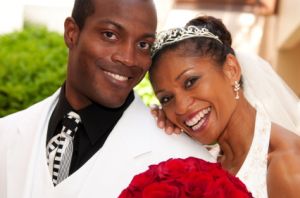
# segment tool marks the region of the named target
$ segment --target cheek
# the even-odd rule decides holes
[[[97,59],[98,56],[105,57],[112,54],[112,47],[110,46],[105,46],[104,43],[100,42],[99,39],[95,38],[95,35],[90,33],[91,34],[87,35],[88,33],[85,34],[81,36],[79,41],[78,46],[79,51],[77,55],[87,60],[93,60]]]
[[[222,106],[219,108],[225,108],[223,109],[229,110],[233,108],[234,108],[236,101],[233,89],[230,85],[225,84],[225,85],[221,87],[222,88],[215,91],[217,91],[216,94],[218,94],[219,104],[220,102]]]
[[[152,62],[150,55],[142,54],[138,53],[140,52],[135,52],[134,59],[136,60],[134,65],[140,68],[144,71],[144,73],[149,70],[150,66]]]
[[[101,48],[96,48],[92,46],[94,45],[89,45],[88,43],[80,46],[78,51],[76,55],[77,55],[77,61],[78,62],[74,63],[78,65],[78,72],[83,75],[87,75],[94,76],[98,73],[99,67],[98,69],[97,65],[105,65],[109,63],[110,63],[110,57],[107,55],[111,54],[110,50],[109,49],[105,50],[101,50]]]
[[[172,109],[176,109],[173,107],[172,108],[170,104],[170,107],[164,109],[164,112],[166,116],[168,119],[169,120],[173,123],[178,126],[182,125],[181,124],[178,117],[176,115],[175,111]]]
[[[91,47],[87,44],[83,43],[79,43],[77,53],[75,55],[75,59],[77,59],[77,63],[76,61],[75,64],[78,64],[81,68],[82,69],[92,63],[89,63],[96,58],[94,58],[95,54],[92,47]]]

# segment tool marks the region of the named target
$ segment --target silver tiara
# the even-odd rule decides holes
[[[201,29],[195,26],[186,26],[188,27],[180,28],[175,28],[160,32],[157,36],[155,41],[151,49],[152,58],[159,50],[160,50],[164,47],[173,43],[174,43],[187,39],[195,37],[202,37],[211,38],[216,40],[222,44],[223,44],[219,37],[210,32],[207,28],[201,28]]]

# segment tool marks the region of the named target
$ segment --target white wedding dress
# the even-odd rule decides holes
[[[255,198],[267,198],[267,164],[268,150],[270,141],[271,125],[271,121],[276,123],[292,131],[298,135],[300,134],[300,118],[299,99],[266,61],[255,55],[251,55],[238,52],[237,53],[238,60],[241,66],[244,85],[244,93],[247,99],[256,109],[255,129],[253,138],[250,149],[242,166],[236,176],[244,183]]]
[[[270,140],[271,126],[271,122],[261,104],[253,106],[256,108],[255,129],[252,142],[249,150],[245,160],[240,169],[236,175],[246,186],[251,193],[254,198],[268,198],[266,181],[267,175],[267,163],[268,151]],[[220,155],[220,148],[218,144],[211,146],[207,146],[210,153],[217,159]]]
[[[255,129],[253,138],[250,149],[244,162],[242,166],[238,172],[236,176],[245,184],[248,190],[252,193],[253,197],[258,198],[268,198],[266,181],[267,175],[267,163],[268,151],[270,139],[271,126],[271,122],[262,107],[256,104],[256,110]]]
[[[267,160],[271,129],[271,122],[276,123],[299,135],[300,133],[300,107],[299,109],[300,100],[296,95],[272,68],[271,65],[256,55],[252,55],[241,53],[237,53],[238,60],[240,64],[244,83],[244,94],[247,99],[257,110],[255,122],[255,130],[251,146],[247,156],[242,166],[236,176],[240,178],[255,198],[268,198],[266,181],[267,177]]]

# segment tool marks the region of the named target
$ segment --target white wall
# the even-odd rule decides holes
[[[63,33],[64,29],[64,22],[65,18],[71,15],[72,8],[74,3],[74,0],[26,0],[26,3],[24,7],[24,16],[25,20],[28,20],[37,23],[43,24],[47,26],[49,30],[56,31]]]
[[[14,30],[18,30],[22,28],[23,26],[23,0],[0,0],[0,34],[7,33],[8,33]]]
[[[8,0],[0,0],[2,3],[0,9],[0,33],[13,31],[13,30],[22,28],[24,20],[29,20],[38,23],[46,25],[49,29],[54,31],[63,32],[63,24],[66,17],[70,16],[74,2],[74,0]],[[161,29],[164,25],[166,21],[169,12],[172,8],[175,0],[154,0],[157,9],[158,19],[158,29]],[[3,19],[10,19],[8,20],[1,20]]]
[[[24,19],[35,23],[42,24],[47,26],[49,30],[56,31],[62,33],[63,33],[64,29],[64,24],[65,18],[71,15],[72,6],[65,6],[45,5],[38,5],[28,4],[24,6]]]
[[[7,33],[12,32],[10,31],[18,30],[22,28],[24,23],[24,20],[28,20],[46,25],[49,29],[54,31],[63,32],[63,27],[64,19],[71,14],[72,7],[75,0],[0,0],[1,5],[0,8],[0,34]]]

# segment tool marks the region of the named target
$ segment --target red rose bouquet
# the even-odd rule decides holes
[[[190,157],[185,159],[172,159],[162,162],[157,165],[151,165],[148,170],[135,176],[128,187],[119,195],[119,198],[201,198],[199,197],[208,198],[244,198],[252,197],[251,193],[247,190],[245,185],[237,178],[224,170],[219,163],[211,163],[194,157]]]

